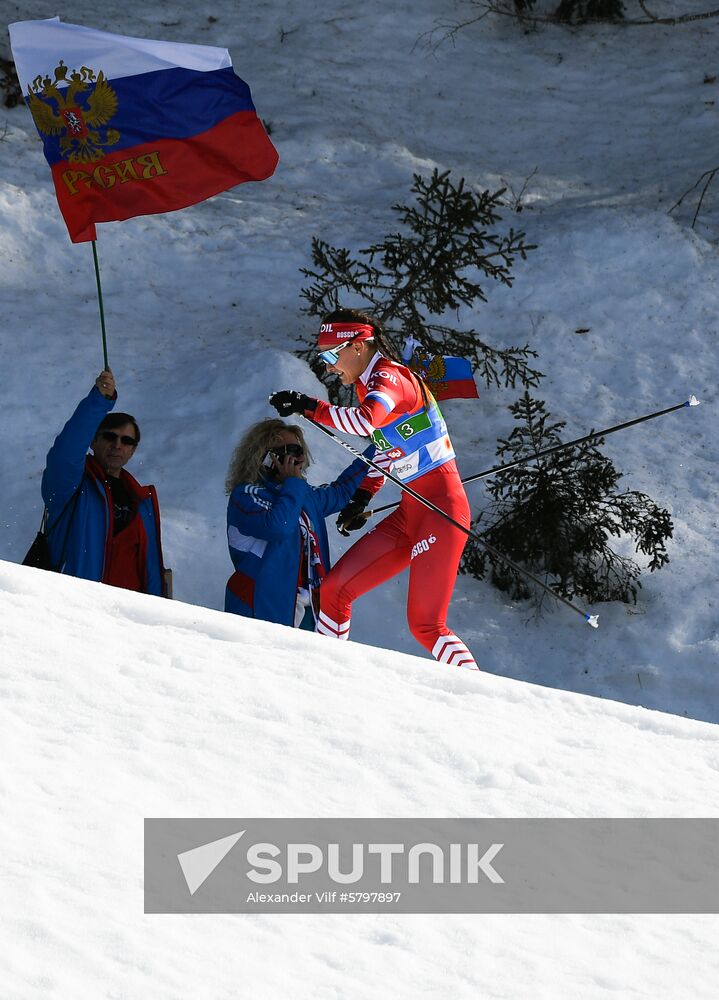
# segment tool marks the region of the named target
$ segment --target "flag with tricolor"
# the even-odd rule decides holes
[[[264,180],[274,172],[279,157],[256,113],[248,86],[234,73],[228,50],[215,47],[126,37],[52,19],[12,23],[9,27],[13,54],[21,86],[41,138],[53,176],[58,202],[73,242],[96,240],[95,224],[185,208],[243,182]]]
[[[409,368],[419,374],[430,390],[437,401],[459,398],[479,398],[470,360],[455,356],[433,355],[423,349],[419,341],[410,335],[404,344],[403,359]]]

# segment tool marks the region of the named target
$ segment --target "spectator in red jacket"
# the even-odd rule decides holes
[[[136,420],[129,414],[111,412],[117,398],[115,379],[111,370],[105,369],[98,377],[89,395],[81,401],[50,449],[42,481],[42,494],[48,513],[48,540],[53,564],[63,573],[144,593],[167,596],[167,586],[161,544],[159,507],[154,486],[141,486],[125,469],[140,443],[140,430]]]

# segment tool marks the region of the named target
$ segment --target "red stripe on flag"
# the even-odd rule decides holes
[[[433,394],[436,400],[439,401],[456,398],[478,398],[479,394],[474,379],[462,380],[450,381],[440,384],[445,387],[441,390],[436,383],[428,383]]]
[[[189,139],[177,140],[160,140],[108,154],[95,164],[59,162],[52,169],[58,202],[73,242],[82,242],[95,238],[94,223],[120,221],[142,215],[155,214],[186,208],[243,182],[263,180],[274,173],[279,157],[255,112],[243,111],[232,115],[213,128]]]

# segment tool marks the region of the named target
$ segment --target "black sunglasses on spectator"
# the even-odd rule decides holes
[[[119,439],[123,445],[135,447],[137,446],[137,441],[134,437],[127,435],[120,435],[114,431],[107,430],[100,432],[100,436],[109,443],[114,443]]]
[[[271,449],[273,455],[280,459],[289,456],[296,457],[300,457],[304,455],[304,451],[301,445],[297,444],[284,444]]]

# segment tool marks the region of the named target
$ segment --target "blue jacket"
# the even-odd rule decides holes
[[[322,562],[327,571],[330,567],[329,546],[325,521],[326,516],[341,510],[350,500],[366,474],[367,466],[358,458],[330,485],[312,487],[303,479],[289,477],[280,484],[267,480],[259,484],[240,483],[233,490],[228,502],[227,525],[230,554],[236,571],[228,581],[224,609],[236,614],[286,625],[293,626],[302,547],[299,520],[302,509],[310,519],[318,540]],[[369,446],[368,455],[374,451],[374,446]]]
[[[48,454],[41,487],[43,500],[48,510],[48,540],[54,566],[62,560],[61,573],[89,580],[102,581],[105,573],[106,556],[111,540],[111,512],[102,469],[87,451],[103,418],[115,406],[115,400],[108,399],[94,386],[87,397],[82,400],[56,439]],[[147,537],[147,556],[146,561],[147,593],[165,597],[164,567],[161,546],[159,509],[154,486],[142,486],[124,469],[120,475],[128,488],[138,497],[138,509]],[[79,491],[76,499],[71,499],[78,485]]]

